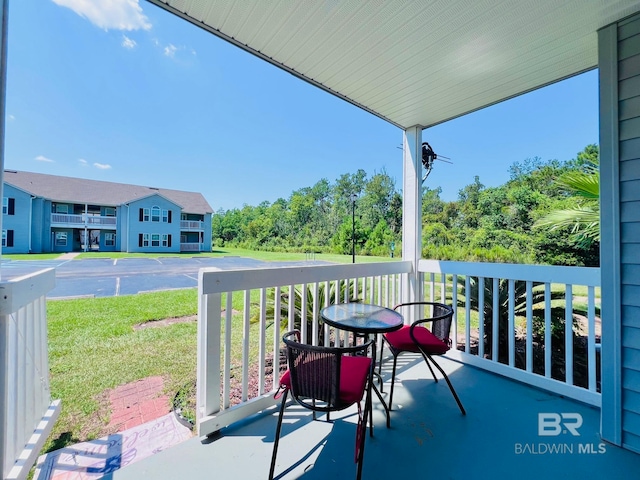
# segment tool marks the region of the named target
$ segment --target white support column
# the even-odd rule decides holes
[[[601,434],[603,439],[616,445],[622,445],[623,440],[622,395],[622,333],[621,263],[620,200],[618,86],[618,24],[613,24],[598,31],[600,123],[600,196],[601,242],[600,260],[601,270],[601,291],[602,343],[601,366],[602,387]]]
[[[402,244],[402,259],[413,263],[413,272],[409,274],[407,284],[402,287],[402,302],[415,301],[422,298],[422,291],[418,278],[417,265],[421,255],[422,222],[421,215],[422,206],[421,189],[422,163],[421,158],[422,126],[416,125],[405,130],[403,137],[403,221]],[[413,317],[408,319],[412,321]]]

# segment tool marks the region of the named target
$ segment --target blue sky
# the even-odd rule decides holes
[[[201,192],[215,210],[235,208],[288,197],[294,190],[312,185],[324,177],[333,182],[342,174],[364,169],[370,176],[385,169],[401,188],[402,174],[401,130],[296,78],[143,1],[133,0],[22,0],[10,2],[5,168]],[[533,158],[569,160],[588,144],[598,142],[597,99],[597,75],[594,71],[423,131],[423,136],[438,154],[451,158],[454,164],[437,163],[425,186],[442,188],[442,199],[455,200],[460,190],[478,175],[485,186],[497,186],[508,179],[508,168],[513,162]]]

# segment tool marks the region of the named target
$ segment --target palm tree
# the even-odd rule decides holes
[[[584,170],[576,170],[565,173],[556,182],[567,191],[579,196],[583,201],[575,208],[554,210],[536,222],[536,226],[550,227],[551,231],[570,226],[572,235],[579,244],[589,244],[594,241],[600,242],[599,189],[599,172],[596,164],[590,163],[585,166]]]

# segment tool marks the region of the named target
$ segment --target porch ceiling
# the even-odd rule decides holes
[[[363,1],[311,0],[266,2],[262,0],[148,0],[319,87],[352,103],[402,128],[418,125],[428,127],[590,69],[597,65],[597,29],[640,10],[639,0],[540,0],[525,2],[518,0],[375,0]]]

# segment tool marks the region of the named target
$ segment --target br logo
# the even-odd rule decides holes
[[[557,436],[563,433],[569,432],[574,436],[580,436],[578,430],[584,421],[581,415],[577,413],[538,413],[538,436]]]

